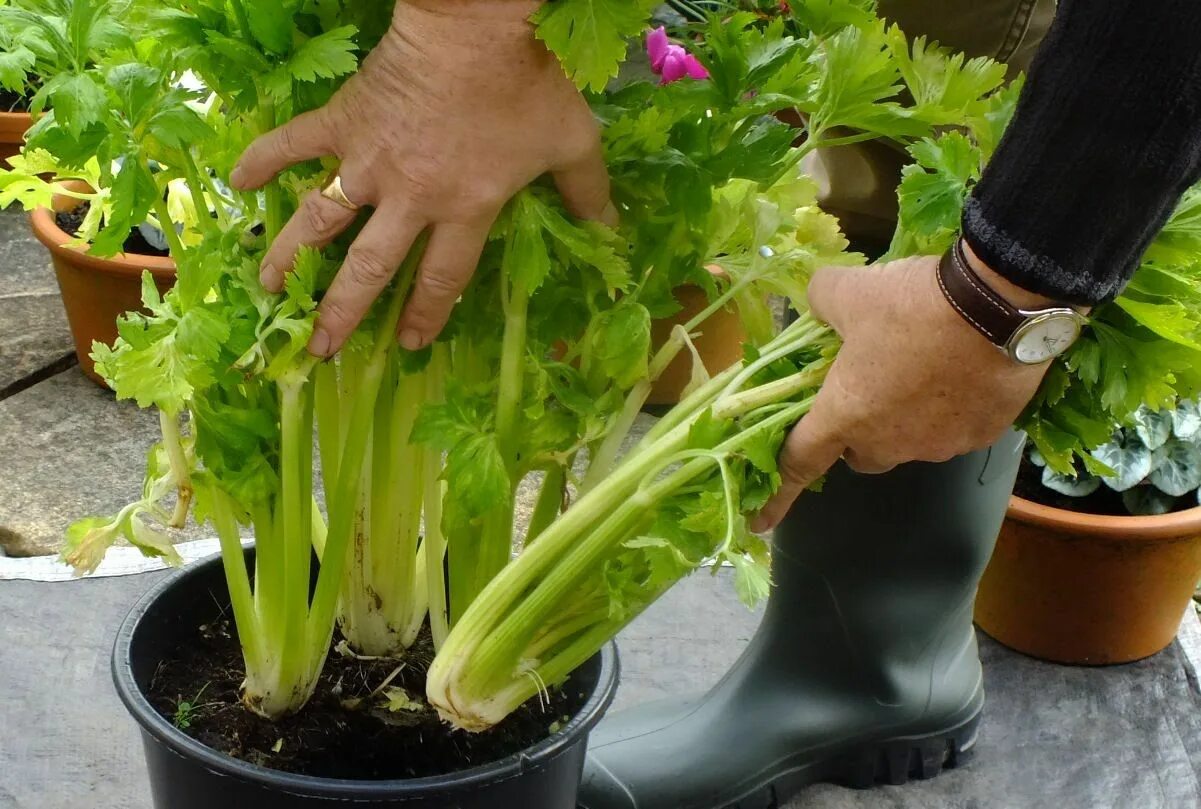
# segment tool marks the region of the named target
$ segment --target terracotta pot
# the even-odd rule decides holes
[[[736,306],[731,303],[708,318],[700,328],[701,335],[693,342],[706,368],[711,375],[722,371],[743,359],[743,345],[748,338],[737,312]],[[656,351],[669,340],[675,326],[685,324],[708,307],[710,302],[702,288],[690,285],[676,289],[676,299],[683,308],[672,317],[654,321],[652,325],[652,343]],[[647,405],[672,405],[678,403],[691,379],[693,355],[686,347],[667,368],[655,383],[647,401]],[[720,276],[721,271],[710,267],[710,272]]]
[[[94,340],[111,345],[118,336],[116,322],[119,316],[128,311],[141,309],[141,277],[144,269],[151,272],[160,291],[164,293],[175,284],[175,262],[165,257],[119,254],[108,259],[89,255],[81,248],[67,246],[73,238],[56,225],[54,213],[72,209],[81,203],[68,197],[55,198],[55,210],[42,209],[32,212],[31,219],[35,236],[50,250],[81,369],[100,385],[106,385],[96,371],[90,356]]]
[[[19,153],[24,143],[25,134],[32,125],[32,118],[29,113],[21,112],[0,112],[0,167],[8,168],[7,159]]]
[[[1025,654],[1055,662],[1092,665],[1132,662],[1152,655],[1166,648],[1174,638],[1201,575],[1201,508],[1155,517],[1106,516],[1082,514],[1045,506],[1014,496],[993,557],[980,584],[975,616],[980,628],[1001,643]]]

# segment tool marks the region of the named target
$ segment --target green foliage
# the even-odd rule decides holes
[[[141,498],[128,505],[113,517],[88,517],[70,525],[65,538],[64,559],[82,574],[96,571],[108,549],[119,540],[124,540],[148,557],[159,558],[172,565],[181,563],[181,558],[173,546],[171,537],[162,529],[171,521],[171,516],[163,507],[164,501],[178,488],[180,480],[168,457],[166,444],[156,444],[149,449]],[[184,440],[180,449],[186,456],[193,456],[194,450],[191,440]]]
[[[1134,515],[1155,515],[1201,503],[1201,417],[1197,401],[1185,399],[1160,411],[1141,406],[1122,427],[1088,454],[1094,463],[1093,470],[1081,469],[1072,474],[1060,473],[1050,466],[1047,459],[1036,450],[1030,451],[1030,458],[1036,465],[1043,466],[1043,484],[1054,491],[1073,497],[1084,497],[1094,493],[1103,485],[1122,494],[1127,509]]]
[[[207,682],[191,700],[179,700],[176,704],[176,709],[171,721],[178,729],[183,730],[189,729],[199,713],[208,706],[201,704],[200,700],[208,685]]]
[[[833,127],[845,127],[895,135],[917,134],[922,129],[894,100],[900,92],[900,68],[889,45],[889,38],[884,23],[878,21],[868,26],[848,26],[825,40],[821,55],[825,62],[814,98],[799,108],[811,115],[811,125],[817,133]]]
[[[964,200],[971,186],[979,179],[981,171],[981,154],[965,134],[953,131],[934,139],[924,138],[911,146],[909,150],[914,162],[904,167],[899,192],[900,208],[898,233],[903,242],[894,242],[893,250],[918,255],[936,255],[948,249],[958,235]]]
[[[795,21],[806,29],[822,37],[834,34],[848,26],[867,27],[875,23],[877,2],[873,0],[788,0]],[[775,11],[779,11],[779,3],[775,3]],[[760,6],[771,1],[761,0]]]
[[[82,110],[85,122],[90,114],[95,119],[95,110],[88,107],[100,103],[101,93],[88,79],[87,72],[103,54],[132,47],[132,41],[118,20],[128,9],[129,3],[123,0],[75,0],[59,2],[52,0],[12,0],[0,6],[0,87],[31,100],[31,109],[39,111],[49,104],[57,108],[61,103]]]
[[[913,99],[912,115],[932,125],[962,125],[964,121],[986,113],[991,105],[991,95],[1003,85],[1006,66],[985,57],[966,58],[962,53],[953,53],[930,42],[923,35],[909,43],[898,27],[894,26],[887,31],[888,43],[908,91]]]
[[[651,344],[651,317],[647,307],[625,298],[620,304],[600,314],[593,325],[592,336],[594,356],[601,372],[623,388],[627,388],[647,374]]]
[[[28,28],[15,32],[6,27],[0,27],[0,87],[12,93],[22,96],[30,95],[35,80],[32,76],[37,62],[37,54],[30,46]]]
[[[537,34],[559,58],[567,73],[580,87],[599,92],[617,75],[619,66],[626,56],[628,40],[642,32],[658,0],[561,0],[545,4],[535,14],[533,19],[538,28]]]
[[[289,172],[264,195],[238,195],[229,190],[228,173],[250,138],[326,100],[379,35],[386,4],[330,0],[158,2],[135,0],[19,0],[0,9],[0,40],[10,61],[0,61],[0,83],[16,83],[14,65],[33,66],[41,80],[31,106],[42,113],[27,138],[26,149],[0,177],[0,204],[45,205],[55,193],[65,193],[92,206],[77,237],[97,256],[120,252],[133,229],[149,225],[162,231],[177,268],[177,284],[163,295],[148,273],[142,282],[143,309],[121,317],[116,344],[94,346],[97,367],[121,398],[160,410],[164,442],[151,454],[142,497],[112,518],[88,518],[71,527],[64,556],[83,573],[95,569],[109,545],[122,538],[147,554],[178,562],[168,529],[181,526],[193,504],[197,518],[212,520],[231,558],[230,585],[240,635],[246,651],[248,703],[265,716],[282,716],[303,704],[326,651],[319,642],[322,605],[308,605],[308,538],[325,534],[311,525],[311,401],[307,389],[314,362],[305,349],[321,298],[346,247],[303,251],[282,295],[269,295],[258,283],[258,264],[272,233],[248,235],[270,223],[280,224],[314,180],[311,165]],[[240,560],[239,526],[254,527],[265,574],[253,594]],[[66,190],[47,177],[85,181],[86,189]]]
[[[354,72],[358,65],[355,37],[358,32],[354,26],[342,26],[304,40],[268,78],[267,83],[270,94],[278,101],[290,100],[295,83],[315,83],[325,80],[334,80]]]
[[[1080,468],[1097,475],[1106,471],[1104,457],[1112,457],[1112,447],[1099,456],[1093,451],[1110,441],[1113,431],[1146,410],[1170,410],[1178,400],[1194,398],[1201,389],[1201,262],[1201,190],[1190,189],[1150,247],[1127,289],[1114,301],[1094,308],[1084,337],[1050,370],[1043,386],[1019,422],[1048,466],[1047,480],[1060,490],[1078,488],[1061,480],[1075,476]],[[908,149],[915,162],[905,168],[899,192],[900,222],[889,253],[893,257],[939,254],[949,248],[957,234],[963,206],[1013,110],[1014,90],[993,93],[986,105],[972,105],[964,131],[951,131],[913,143]]]

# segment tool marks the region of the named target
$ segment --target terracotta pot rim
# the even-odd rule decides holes
[[[1181,539],[1201,536],[1201,506],[1169,514],[1154,516],[1119,516],[1086,514],[1044,505],[1013,495],[1007,511],[1007,518],[1023,523],[1045,528],[1062,533],[1069,533],[1089,538],[1115,540],[1133,543]]]
[[[16,112],[0,111],[0,143],[3,147],[3,159],[0,159],[0,167],[7,168],[8,164],[7,157],[18,154],[25,141],[27,132],[33,127],[34,117],[29,112]]]
[[[148,270],[158,279],[173,280],[176,273],[176,265],[170,257],[129,254],[119,254],[106,258],[90,255],[80,247],[71,246],[72,237],[57,225],[52,209],[40,208],[31,213],[32,228],[39,241],[56,256],[73,264],[98,272],[125,277],[141,277],[143,271]]]

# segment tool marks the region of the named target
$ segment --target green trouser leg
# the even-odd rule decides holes
[[[1000,528],[1021,455],[1022,437],[1012,433],[991,449],[940,464],[912,463],[880,476],[857,475],[842,465],[833,470],[822,494],[805,494],[776,532],[772,593],[762,624],[739,661],[707,695],[644,705],[608,718],[593,735],[579,804],[587,809],[762,809],[779,806],[801,787],[824,780],[861,786],[935,776],[944,766],[957,764],[973,747],[984,698],[972,614],[975,591]]]
[[[879,0],[878,11],[888,22],[897,24],[910,37],[924,36],[970,56],[985,56],[1009,65],[1012,75],[1027,70],[1054,17],[1057,0]]]

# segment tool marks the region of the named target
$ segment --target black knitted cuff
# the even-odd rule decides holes
[[[1119,295],[1126,279],[1120,276],[1096,274],[1067,268],[1053,258],[1029,251],[1008,233],[990,222],[984,204],[974,196],[970,196],[966,203],[962,220],[962,229],[964,237],[975,253],[985,265],[1018,286],[1033,293],[1045,296],[1066,304],[1093,306]]]

